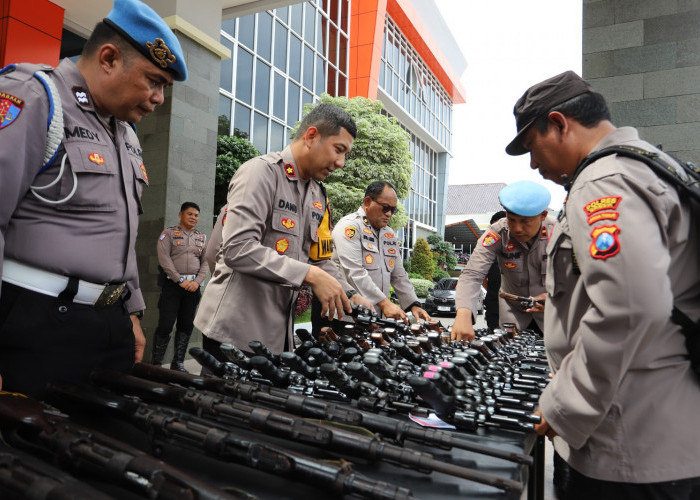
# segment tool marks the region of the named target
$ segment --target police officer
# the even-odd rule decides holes
[[[457,286],[456,301],[457,314],[452,329],[452,338],[458,340],[472,340],[475,335],[473,328],[474,319],[472,312],[476,307],[476,300],[482,283],[493,263],[498,262],[502,275],[501,291],[517,295],[544,298],[546,247],[555,221],[546,212],[552,195],[546,188],[532,181],[519,181],[502,188],[499,199],[506,212],[506,217],[496,222],[480,237],[467,265],[460,275]],[[501,300],[499,304],[499,319],[501,323],[515,323],[520,330],[528,328],[541,332],[543,325],[542,307],[522,310],[517,302],[508,302]]]
[[[344,274],[349,284],[373,304],[385,317],[406,320],[406,311],[410,310],[416,319],[430,320],[430,316],[422,308],[402,264],[399,243],[395,233],[387,224],[397,209],[398,200],[394,187],[386,181],[375,181],[367,187],[362,206],[355,212],[340,219],[333,231],[334,250],[332,259]],[[389,297],[392,284],[397,294],[401,307],[393,303]]]
[[[342,168],[356,134],[356,126],[349,114],[335,105],[322,103],[316,106],[303,120],[291,144],[280,153],[272,153],[251,159],[241,166],[231,180],[228,193],[226,221],[222,231],[223,246],[218,255],[214,274],[205,289],[194,323],[204,333],[203,348],[221,359],[219,344],[226,341],[244,350],[249,350],[248,341],[260,339],[274,354],[293,348],[292,327],[298,288],[303,284],[309,284],[323,305],[323,315],[333,316],[338,311],[350,312],[350,303],[346,295],[350,288],[330,260],[332,249],[328,203],[321,181],[337,168]],[[351,300],[356,303],[362,299],[359,295]]]
[[[688,201],[683,201],[676,189],[647,166],[631,158],[616,155],[604,156],[584,168],[578,167],[588,155],[611,145],[639,148],[660,156],[673,168],[681,168],[667,155],[639,137],[636,129],[613,126],[605,99],[574,72],[568,71],[537,84],[527,90],[514,106],[518,134],[505,150],[512,155],[530,154],[530,165],[544,177],[567,187],[568,197],[551,236],[547,252],[547,299],[544,340],[553,377],[540,397],[539,405],[543,420],[535,430],[550,437],[572,468],[566,499],[698,498],[690,491],[700,483],[700,440],[688,436],[697,436],[700,384],[691,369],[678,311],[696,325],[700,316],[700,222]]]
[[[93,367],[127,370],[142,357],[145,341],[137,314],[146,307],[139,287],[135,248],[141,191],[149,183],[138,140],[132,126],[163,102],[164,87],[187,76],[183,53],[175,35],[151,8],[137,0],[115,0],[113,10],[96,26],[76,64],[64,59],[57,68],[24,64],[7,67],[0,77],[0,253],[2,257],[2,289],[0,297],[0,369],[5,389],[42,397],[46,381],[53,379],[76,381],[85,379]]]
[[[161,295],[158,304],[160,312],[158,325],[154,335],[154,343],[151,363],[161,365],[173,326],[177,320],[173,359],[171,363],[171,369],[186,371],[183,364],[193,327],[194,316],[201,297],[200,286],[207,274],[207,265],[204,255],[206,244],[206,235],[195,229],[199,219],[199,206],[192,202],[184,202],[179,213],[180,224],[165,229],[158,238],[157,249],[158,259],[163,278]]]

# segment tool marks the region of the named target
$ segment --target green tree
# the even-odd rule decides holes
[[[356,122],[358,131],[344,168],[336,171],[324,182],[333,208],[332,217],[334,225],[343,216],[355,211],[361,206],[366,188],[372,181],[383,180],[390,182],[395,188],[399,199],[407,198],[410,191],[412,171],[412,160],[410,152],[410,136],[398,123],[395,119],[382,114],[383,104],[379,101],[374,101],[361,97],[348,98],[344,97],[333,97],[324,93],[320,99],[320,103],[332,103],[346,110]],[[404,226],[408,219],[404,209],[399,203],[399,210],[391,219],[389,225],[396,230]],[[309,112],[316,104],[306,104],[305,113]],[[293,136],[300,123],[291,131]]]
[[[423,238],[416,239],[411,258],[411,271],[419,274],[427,280],[432,280],[435,267],[435,263],[428,242]]]
[[[436,257],[436,262],[439,266],[446,265],[447,271],[451,271],[455,269],[457,263],[457,259],[454,255],[454,250],[453,245],[443,240],[442,236],[434,234],[427,237],[427,241],[431,246]]]
[[[223,135],[217,136],[217,149],[214,204],[214,211],[218,214],[219,208],[226,203],[228,188],[231,179],[240,165],[249,159],[261,155],[251,142],[244,137]]]

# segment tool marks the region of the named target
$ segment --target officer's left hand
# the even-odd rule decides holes
[[[556,431],[551,427],[542,414],[539,406],[532,414],[541,416],[541,421],[539,424],[535,424],[534,428],[535,432],[539,435],[546,435],[550,440],[557,435]]]
[[[181,283],[180,286],[186,290],[190,292],[194,292],[198,290],[199,289],[199,285],[196,281],[192,281],[186,280]]]
[[[356,293],[350,298],[350,302],[355,305],[358,306],[363,306],[368,308],[373,311],[375,310],[374,305],[370,303],[367,299],[358,293]]]
[[[546,291],[543,293],[533,297],[534,299],[544,301],[541,303],[536,303],[534,307],[526,309],[525,312],[532,313],[542,313],[544,312],[545,302],[547,295]]]
[[[411,308],[411,311],[414,317],[418,320],[432,321],[431,320],[431,318],[429,314],[423,309],[419,306],[415,305]]]
[[[135,363],[138,363],[142,361],[145,348],[146,342],[145,336],[141,327],[139,318],[135,315],[131,315],[132,327],[135,339]]]

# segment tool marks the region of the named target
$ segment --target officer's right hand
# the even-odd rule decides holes
[[[332,276],[319,267],[311,265],[304,280],[304,284],[310,285],[314,293],[320,302],[322,306],[321,316],[326,316],[330,319],[333,319],[337,312],[339,317],[343,317],[342,310],[349,314],[352,310],[350,303],[340,283]]]
[[[392,302],[387,298],[385,298],[377,304],[381,309],[383,315],[388,318],[392,318],[403,321],[407,321],[407,316],[405,312],[397,305]]]
[[[475,334],[473,327],[471,310],[467,308],[458,308],[456,316],[451,331],[451,339],[459,341],[465,340],[470,341],[474,340]]]

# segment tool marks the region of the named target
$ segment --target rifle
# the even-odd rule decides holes
[[[29,498],[33,500],[106,500],[111,498],[92,487],[78,480],[72,476],[28,454],[0,443],[0,494],[4,500],[17,500]]]
[[[544,305],[545,301],[541,299],[536,299],[533,297],[521,296],[505,292],[500,292],[499,295],[500,297],[510,301],[517,302],[520,308],[523,310],[529,309],[534,307],[538,304]]]
[[[227,426],[173,409],[143,403],[137,398],[129,398],[84,385],[51,383],[47,387],[47,391],[62,401],[107,412],[134,425],[156,440],[166,441],[178,446],[204,453],[223,461],[232,462],[326,489],[337,495],[354,494],[380,500],[398,500],[412,498],[410,490],[387,483],[370,479],[357,474],[350,463],[342,460],[339,465],[328,461],[315,460],[303,454],[263,442],[249,440],[236,434]]]
[[[530,456],[501,450],[479,444],[444,431],[417,426],[411,422],[356,409],[347,405],[341,405],[316,398],[294,393],[287,390],[249,382],[200,377],[148,364],[137,363],[132,370],[132,374],[146,379],[216,392],[297,414],[301,416],[326,420],[350,425],[361,426],[390,438],[400,445],[406,440],[448,450],[453,447],[531,466],[534,460]]]
[[[110,482],[148,498],[158,498],[215,500],[238,498],[250,498],[247,494],[239,496],[233,496],[211,486],[170,465],[126,444],[90,429],[72,423],[67,417],[47,411],[37,400],[18,393],[0,392],[0,426],[4,438],[8,443],[31,453],[50,458],[61,467]]]
[[[166,385],[113,371],[101,371],[92,373],[91,379],[98,384],[134,395],[148,401],[167,404],[208,417],[214,418],[220,422],[267,433],[334,451],[372,460],[379,460],[426,473],[435,471],[485,484],[509,491],[522,491],[522,483],[494,476],[437,460],[430,454],[393,445],[381,440],[375,435],[369,436],[321,423],[311,422],[284,412],[251,405],[221,394]]]

